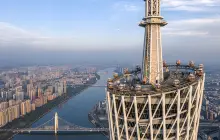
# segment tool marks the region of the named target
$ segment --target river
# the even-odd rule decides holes
[[[54,116],[55,112],[57,112],[59,117],[60,117],[71,123],[82,126],[87,127],[95,127],[89,122],[88,117],[88,113],[95,105],[97,103],[100,101],[104,100],[105,96],[105,88],[103,87],[89,87],[89,88],[85,90],[79,94],[75,96],[74,96],[60,107],[57,107],[43,117],[38,121],[31,126],[33,127],[38,126],[44,123],[49,120]],[[85,135],[81,134],[73,135],[57,135],[59,136],[51,135],[17,135],[12,139],[15,140],[107,140],[107,138],[101,134],[89,134],[89,133]],[[96,84],[102,85],[106,85],[107,78],[112,77],[112,74],[114,69],[112,68],[108,68],[110,69],[101,70],[100,72],[108,71],[108,74],[100,74],[100,80],[98,80]]]

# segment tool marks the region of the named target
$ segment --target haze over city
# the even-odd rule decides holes
[[[121,62],[125,62],[140,63],[142,57],[143,39],[144,31],[137,26],[140,19],[143,15],[144,7],[142,6],[143,2],[139,0],[128,0],[124,1],[112,0],[46,0],[37,0],[33,1],[25,0],[11,0],[9,1],[2,1],[0,7],[0,60],[2,65],[27,64],[54,64],[80,62],[104,63]],[[219,40],[220,36],[218,31],[220,20],[219,16],[220,1],[216,0],[163,0],[161,6],[162,16],[164,16],[169,23],[162,31],[164,59],[168,61],[186,58],[203,62],[217,62],[214,60],[219,59]],[[207,55],[213,53],[207,58],[203,56],[201,61],[200,55]],[[199,52],[194,54],[191,52]]]

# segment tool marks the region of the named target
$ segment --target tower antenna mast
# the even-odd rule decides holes
[[[142,76],[143,80],[147,82],[149,84],[154,84],[163,81],[163,63],[162,52],[161,33],[161,26],[163,26],[167,25],[167,22],[163,20],[163,18],[160,14],[160,0],[144,0],[145,2],[145,16],[138,26],[140,26],[145,28],[145,33],[143,50],[142,71]]]

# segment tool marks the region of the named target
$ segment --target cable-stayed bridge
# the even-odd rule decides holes
[[[16,133],[45,133],[45,132],[49,133],[53,133],[58,134],[60,132],[66,132],[70,133],[83,132],[88,133],[107,132],[108,130],[108,128],[89,128],[76,125],[72,123],[68,122],[65,120],[59,117],[57,113],[55,113],[55,116],[53,118],[42,124],[41,125],[34,128],[26,128],[8,129],[0,129],[0,132],[10,131]]]

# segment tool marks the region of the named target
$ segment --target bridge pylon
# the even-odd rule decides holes
[[[57,134],[58,126],[58,113],[56,111],[54,119],[55,121],[54,125],[55,123],[54,129],[55,127],[54,131],[55,129],[55,136]]]

